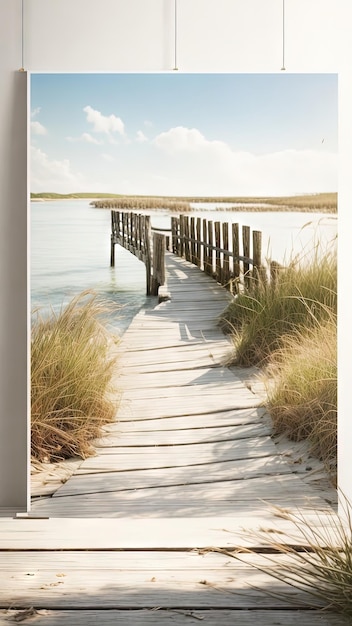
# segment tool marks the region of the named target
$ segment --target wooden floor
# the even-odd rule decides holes
[[[279,539],[301,547],[308,541],[299,534],[289,519],[279,514],[275,506],[294,512],[301,511],[323,534],[337,517],[323,492],[312,487],[306,479],[310,470],[305,463],[288,464],[271,437],[270,419],[262,405],[266,395],[255,371],[226,367],[231,345],[216,324],[231,295],[186,261],[167,254],[168,286],[172,300],[144,308],[134,319],[121,341],[119,386],[123,393],[116,423],[107,426],[102,437],[95,442],[97,455],[74,465],[74,474],[58,488],[36,482],[31,513],[51,519],[0,519],[0,624],[25,620],[30,624],[137,624],[176,625],[202,621],[209,626],[281,625],[322,626],[345,624],[341,617],[308,607],[303,593],[291,591],[287,600],[272,596],[287,586],[260,570],[275,530]],[[275,572],[282,573],[287,557],[273,554]],[[232,557],[232,551],[241,548],[241,560]],[[253,548],[257,554],[243,554],[245,548]]]

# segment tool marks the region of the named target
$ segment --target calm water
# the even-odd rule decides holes
[[[86,200],[68,201],[36,202],[31,204],[31,308],[41,307],[43,313],[51,309],[57,311],[75,295],[86,289],[92,289],[116,305],[116,314],[111,316],[111,323],[120,333],[124,331],[133,317],[142,306],[152,301],[145,296],[145,266],[130,253],[116,245],[116,268],[110,268],[110,211],[91,208]],[[322,248],[336,237],[337,227],[336,216],[295,213],[240,213],[214,212],[212,206],[205,205],[206,211],[194,215],[221,221],[235,221],[263,232],[263,255],[281,262],[290,258],[293,253],[303,254],[312,250],[315,243],[319,240]],[[152,216],[152,225],[159,227],[169,227],[169,217],[166,212]]]

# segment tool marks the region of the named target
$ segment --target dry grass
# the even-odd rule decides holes
[[[352,521],[351,516],[352,504],[344,497],[341,503],[341,517],[330,515],[324,518],[317,513],[315,520],[310,519],[302,513],[294,514],[287,513],[279,508],[275,509],[277,515],[291,521],[294,528],[292,538],[288,532],[285,543],[272,529],[251,532],[250,537],[255,540],[256,545],[264,545],[267,553],[262,555],[261,564],[254,560],[245,562],[275,579],[288,585],[288,591],[271,593],[270,589],[260,591],[287,601],[292,605],[293,596],[289,589],[298,590],[306,596],[306,604],[311,608],[323,608],[327,611],[332,611],[352,619]],[[243,560],[240,553],[218,549],[217,551],[239,560]],[[277,554],[287,557],[278,565]],[[257,554],[248,549],[242,549],[248,554]],[[342,624],[352,623],[343,619]]]
[[[153,209],[166,210],[174,212],[187,212],[191,211],[191,207],[187,201],[177,201],[155,197],[133,197],[127,196],[113,199],[94,200],[89,204],[95,208],[112,209],[127,209],[135,211]]]
[[[327,319],[337,310],[337,261],[336,252],[316,256],[303,267],[292,261],[287,268],[281,269],[275,282],[258,281],[251,290],[239,294],[226,310],[220,323],[224,330],[233,334],[235,350],[234,362],[240,366],[263,365],[268,363],[274,352],[281,348],[283,338],[293,334],[300,330],[313,327]]]
[[[294,440],[309,439],[314,454],[324,462],[332,479],[336,483],[337,463],[337,340],[336,331],[337,327],[336,316],[332,315],[330,320],[294,335],[285,336],[281,349],[272,357],[271,376],[273,383],[268,385],[268,407],[276,433],[284,433]]]
[[[280,273],[276,283],[258,283],[254,292],[239,294],[225,313],[225,319],[222,325],[232,332],[234,345],[233,363],[243,366],[257,365],[263,368],[266,374],[268,397],[267,404],[273,423],[274,433],[283,433],[294,441],[308,439],[313,453],[324,462],[333,484],[336,480],[337,454],[337,309],[337,259],[334,253],[314,258],[309,265],[297,268],[293,265]]]
[[[76,456],[84,458],[93,452],[89,441],[100,434],[101,425],[113,420],[116,410],[116,404],[109,396],[116,360],[111,354],[113,339],[99,320],[107,308],[90,292],[84,292],[72,300],[67,307],[57,315],[53,313],[48,319],[42,319],[39,312],[36,313],[32,328],[31,353],[31,445],[33,457],[40,460],[51,461]]]

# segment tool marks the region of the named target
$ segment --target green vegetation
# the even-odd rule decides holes
[[[127,196],[122,194],[100,193],[83,193],[61,194],[49,192],[43,192],[41,193],[31,193],[31,200],[82,199],[119,199],[130,203],[128,208],[139,208],[138,202],[145,200],[151,203],[146,208],[163,208],[166,201],[173,203],[181,203],[185,206],[180,210],[188,210],[184,204],[199,202],[200,203],[234,203],[242,205],[231,207],[227,209],[220,207],[216,210],[251,211],[292,211],[317,212],[327,212],[332,213],[337,212],[337,193],[330,193],[310,194],[298,196],[266,197],[237,197],[235,196],[227,197],[165,196],[153,196],[137,195]],[[258,204],[267,206],[254,207],[247,205]],[[115,208],[125,208],[120,205]],[[159,202],[153,206],[155,201]],[[102,208],[112,208],[109,206]]]
[[[112,390],[112,379],[115,369],[116,359],[113,355],[113,338],[99,320],[107,309],[91,292],[87,291],[74,298],[58,315],[52,313],[48,319],[42,319],[39,312],[34,313],[31,344],[31,441],[33,457],[42,461],[53,461],[78,455],[84,458],[93,452],[89,440],[100,435],[102,425],[113,420],[117,407],[110,394]]]
[[[267,374],[268,404],[275,432],[284,433],[294,440],[308,438],[316,454],[324,461],[332,477],[335,481],[336,463],[337,409],[337,349],[336,345],[337,309],[337,262],[336,253],[326,253],[323,259],[317,256],[305,266],[299,267],[293,262],[286,268],[281,269],[274,282],[259,281],[255,283],[251,292],[245,291],[239,294],[226,310],[221,324],[225,331],[232,333],[234,348],[233,362],[243,366],[257,365],[263,368]]]

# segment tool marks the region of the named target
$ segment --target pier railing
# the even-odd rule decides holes
[[[171,218],[171,242],[168,230],[152,229],[150,216],[136,213],[111,210],[111,266],[115,266],[115,245],[118,244],[127,249],[146,265],[146,287],[147,295],[158,295],[159,287],[165,284],[166,279],[165,264],[165,253],[167,249],[197,266],[233,293],[237,293],[243,288],[250,290],[258,278],[265,279],[266,271],[262,264],[262,233],[247,226],[240,227],[238,223],[231,224],[183,215]],[[275,280],[276,265],[273,263],[271,280]]]
[[[159,232],[153,232],[149,215],[145,215],[129,212],[113,211],[111,213],[111,247],[110,266],[115,267],[115,245],[118,244],[128,250],[141,261],[144,262],[146,269],[146,291],[147,295],[158,295],[159,287],[165,284],[165,252],[166,246],[165,235]]]
[[[262,264],[262,235],[260,231],[253,230],[251,235],[251,230],[249,226],[242,226],[242,234],[238,223],[230,224],[226,222],[221,222],[181,215],[171,218],[172,242],[172,252],[196,265],[205,272],[231,291],[237,293],[242,285],[249,289],[253,283],[253,279],[264,278],[266,271]]]

